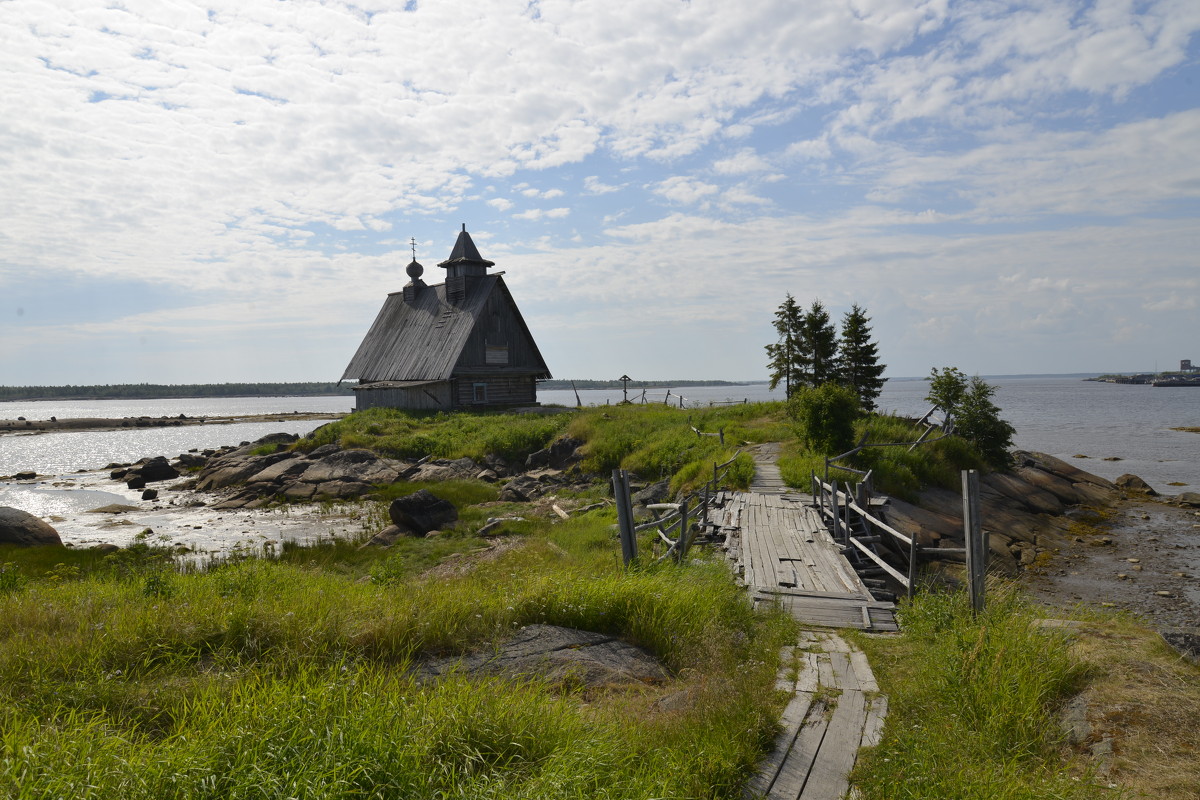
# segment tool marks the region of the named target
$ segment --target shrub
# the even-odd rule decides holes
[[[787,405],[789,415],[796,421],[800,436],[812,450],[822,454],[834,455],[849,451],[854,445],[854,422],[861,415],[858,397],[852,389],[835,383],[826,383],[816,388],[802,387],[796,390]]]

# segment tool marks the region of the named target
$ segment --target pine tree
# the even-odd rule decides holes
[[[845,313],[842,321],[841,338],[839,345],[839,370],[841,382],[856,393],[862,410],[869,413],[875,411],[877,399],[886,380],[881,376],[887,366],[879,363],[877,344],[871,340],[870,319],[862,308],[853,303],[851,310]]]
[[[799,368],[799,380],[802,385],[816,387],[828,382],[836,382],[838,378],[837,347],[837,334],[828,314],[819,300],[814,300],[808,312],[804,315],[801,330],[801,352],[798,358]]]
[[[799,357],[801,349],[800,337],[803,320],[801,309],[789,293],[777,310],[773,324],[779,337],[777,342],[766,346],[770,380],[769,387],[772,391],[782,382],[785,388],[785,396],[790,397],[799,385]]]

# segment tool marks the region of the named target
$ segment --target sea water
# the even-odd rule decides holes
[[[1200,434],[1173,429],[1200,426],[1200,388],[1169,388],[1084,381],[1078,376],[989,377],[1001,415],[1016,428],[1015,447],[1050,453],[1108,479],[1133,472],[1163,492],[1200,491]],[[160,454],[171,458],[182,452],[255,440],[269,433],[284,432],[302,435],[325,423],[321,420],[284,421],[17,435],[0,435],[0,476],[25,471],[54,476]],[[353,409],[353,396],[0,402],[0,419],[151,416],[228,416],[295,412],[340,414]],[[579,390],[578,399],[585,405],[604,405],[622,401],[666,403],[694,408],[726,403],[782,399],[782,390],[770,391],[764,382],[738,385],[679,387],[648,390]],[[879,399],[879,409],[918,417],[929,410],[924,379],[889,379]],[[540,390],[537,397],[542,404],[576,405],[576,392],[568,390]]]

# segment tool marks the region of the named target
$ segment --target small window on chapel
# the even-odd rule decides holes
[[[487,403],[487,383],[473,383],[473,402],[478,403]]]

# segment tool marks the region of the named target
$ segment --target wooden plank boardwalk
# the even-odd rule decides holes
[[[877,631],[895,631],[894,603],[877,601],[841,553],[841,548],[828,533],[809,495],[796,493],[762,493],[752,492],[728,494],[720,517],[715,520],[732,534],[727,541],[728,552],[736,572],[747,587],[756,603],[779,603],[803,624],[842,628],[849,627]]]
[[[721,512],[712,520],[726,529],[728,553],[755,603],[778,603],[804,625],[825,628],[857,628],[872,631],[895,631],[894,603],[877,601],[841,553],[841,548],[830,536],[809,495],[792,491],[784,485],[776,465],[778,446],[763,445],[755,450],[756,475],[749,492],[727,494]],[[848,777],[861,747],[877,745],[887,708],[863,652],[854,649],[832,630],[805,630],[798,644],[782,653],[778,687],[793,694],[781,717],[782,728],[773,750],[744,790],[745,797],[772,800],[840,800],[850,790]]]
[[[744,789],[744,798],[766,798],[770,800],[841,800],[850,790],[848,778],[860,748],[878,744],[887,710],[887,699],[881,695],[865,656],[833,632],[804,632],[799,644],[785,652],[778,688],[792,692],[793,696],[782,715],[783,729],[777,738],[773,750]]]

